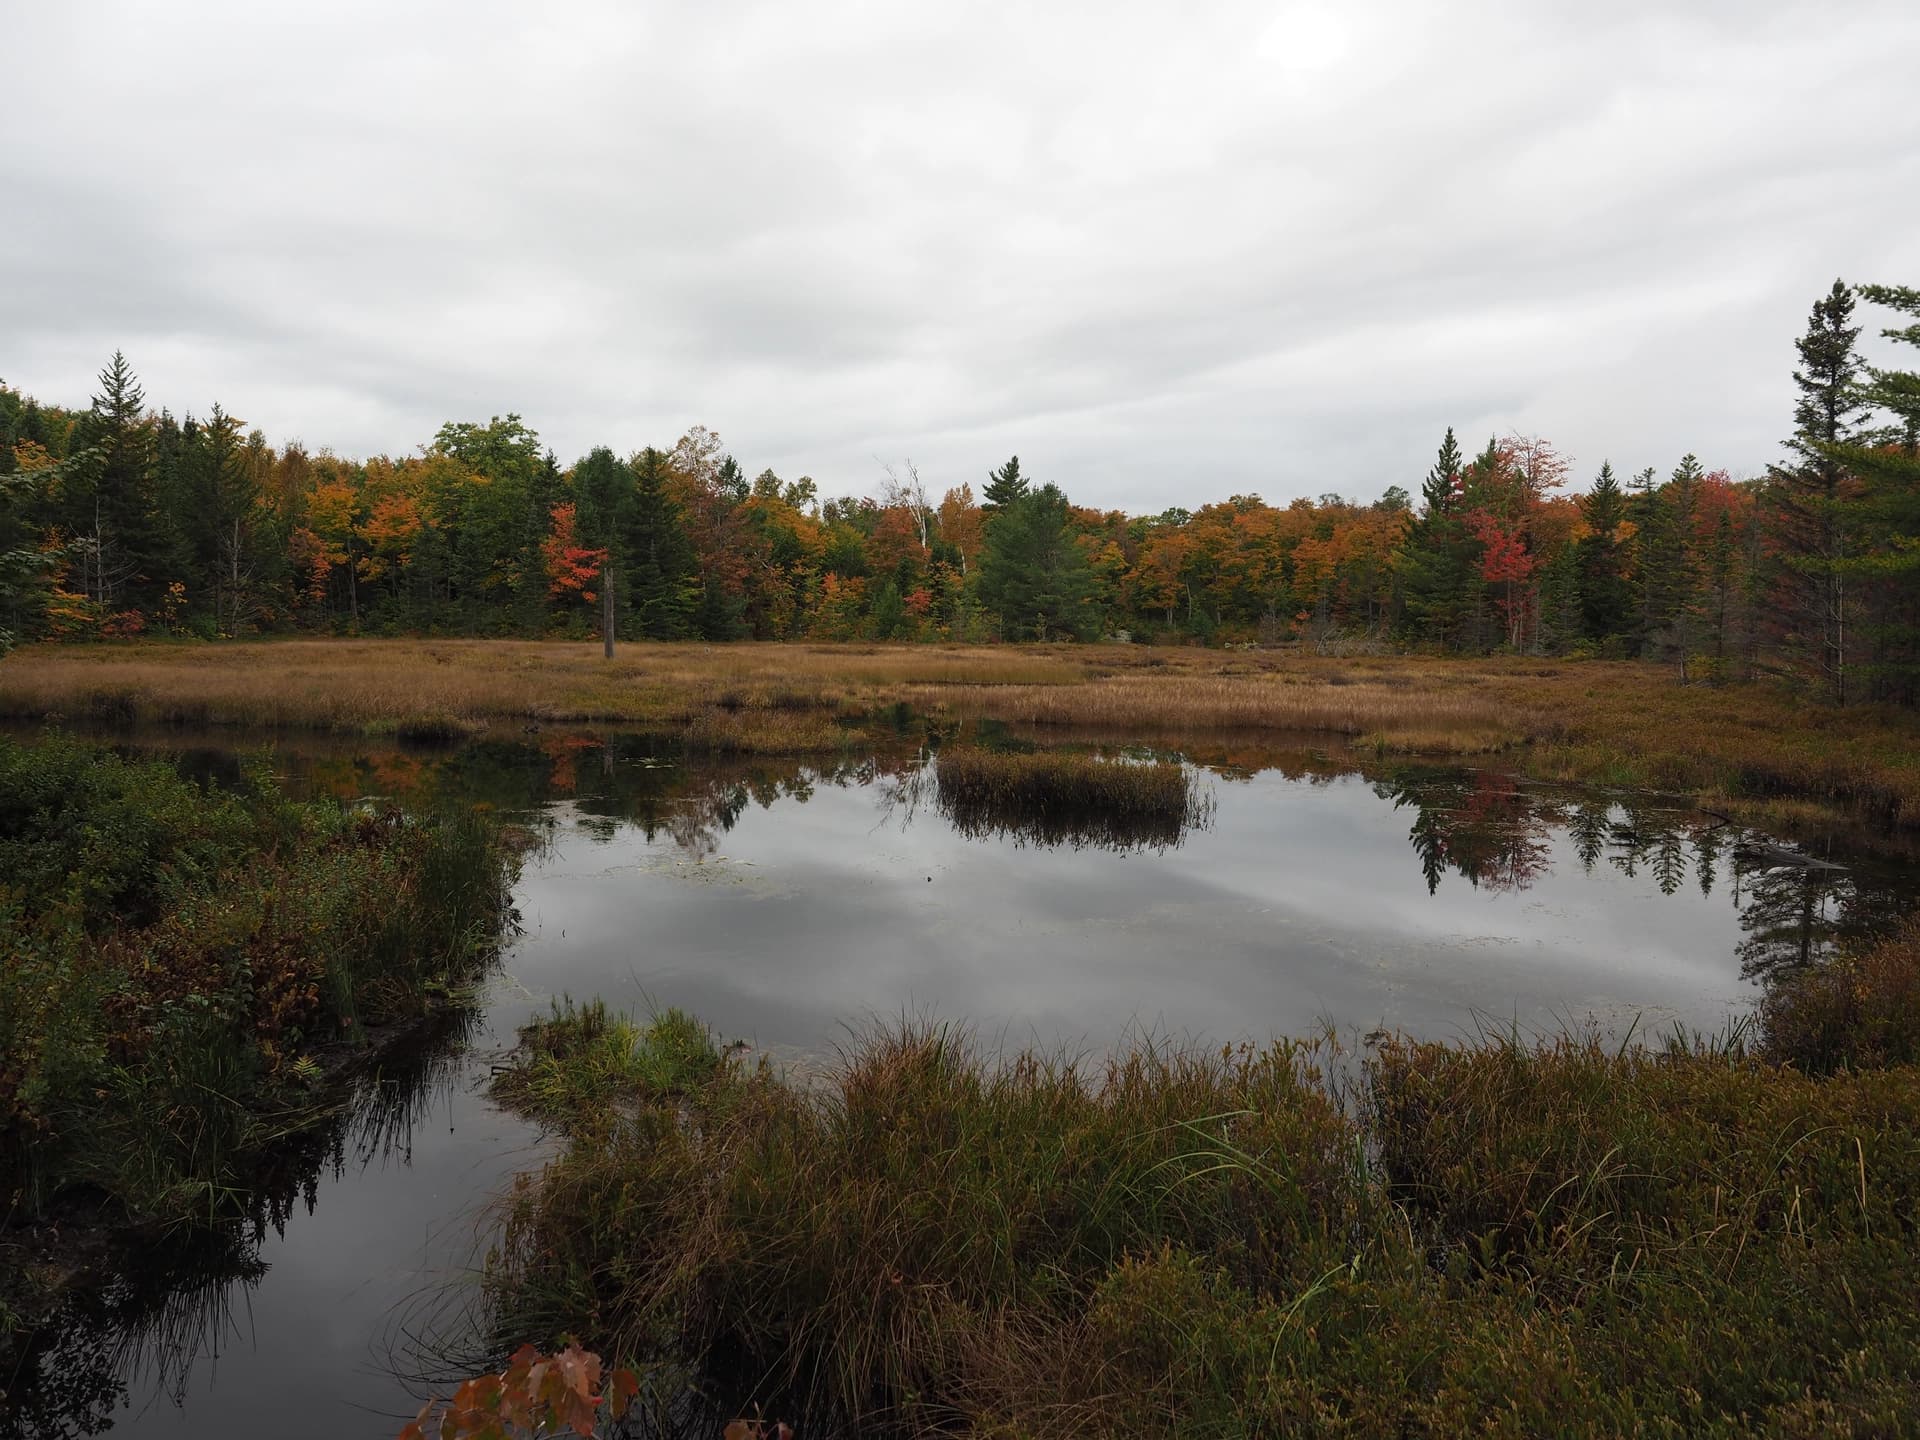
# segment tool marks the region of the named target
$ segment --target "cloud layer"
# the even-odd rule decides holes
[[[1270,498],[1415,486],[1443,426],[1547,434],[1590,469],[1672,464],[1686,449],[1741,473],[1764,466],[1790,424],[1792,341],[1833,276],[1920,284],[1920,9],[1903,0],[1614,3],[1079,5],[686,4],[90,4],[15,6],[0,228],[0,377],[51,400],[81,401],[111,349],[125,348],[156,401],[200,411],[215,399],[271,435],[352,454],[412,449],[445,420],[519,410],[567,461],[594,444],[667,443],[694,422],[717,428],[748,469],[813,474],[828,494],[871,489],[882,457],[914,456],[931,485],[974,481],[1007,452],[1086,503],[1152,510],[1255,490]]]

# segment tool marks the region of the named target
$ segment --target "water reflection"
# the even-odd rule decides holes
[[[1662,895],[1673,896],[1691,881],[1704,898],[1719,884],[1729,886],[1743,935],[1737,950],[1743,979],[1764,983],[1785,970],[1805,966],[1829,954],[1839,944],[1883,933],[1915,903],[1913,880],[1902,868],[1868,856],[1846,866],[1790,848],[1722,816],[1655,796],[1608,796],[1529,787],[1495,771],[1408,768],[1374,782],[1374,793],[1415,815],[1408,837],[1431,895],[1449,873],[1489,892],[1525,890],[1552,868],[1556,832],[1565,834],[1584,872],[1605,864],[1630,879],[1649,874]]]
[[[70,1290],[54,1314],[13,1338],[11,1353],[0,1349],[0,1434],[64,1439],[102,1433],[127,1423],[129,1399],[139,1396],[143,1404],[184,1405],[197,1376],[249,1339],[250,1296],[270,1271],[261,1254],[271,1239],[284,1239],[290,1224],[315,1210],[322,1179],[342,1180],[364,1169],[412,1163],[415,1128],[447,1098],[459,1075],[464,1047],[479,1015],[474,1008],[449,1009],[384,1048],[344,1083],[343,1105],[323,1123],[278,1145],[247,1174],[245,1214],[217,1224],[165,1236],[118,1236],[85,1268],[89,1281]]]
[[[1912,866],[1862,847],[1816,845],[1813,865],[1764,836],[1673,800],[1539,785],[1469,768],[1389,764],[1314,747],[1186,749],[1218,801],[1208,826],[1151,832],[1005,813],[981,825],[938,804],[935,751],[910,734],[897,749],[813,759],[689,757],[679,745],[642,736],[547,732],[428,752],[320,738],[274,740],[266,761],[296,793],[392,798],[418,809],[484,806],[547,834],[515,896],[529,918],[491,1011],[499,1038],[558,992],[685,1005],[732,1035],[816,1053],[842,1037],[841,1022],[922,1007],[1016,1043],[1101,1042],[1135,1023],[1172,1035],[1255,1038],[1310,1029],[1321,1017],[1445,1034],[1488,1012],[1546,1026],[1557,1016],[1714,1025],[1775,975],[1886,926],[1915,902]],[[489,1185],[532,1162],[485,1128],[484,1065],[461,1066],[472,1014],[455,1016],[357,1081],[352,1105],[261,1169],[246,1222],[111,1257],[112,1282],[78,1297],[27,1342],[12,1422],[24,1434],[250,1434],[272,1414],[280,1434],[392,1433],[378,1415],[342,1426],[342,1396],[378,1409],[401,1387],[352,1367],[391,1300],[361,1291],[347,1307],[329,1282],[419,1265],[424,1230],[470,1212]],[[232,745],[169,745],[208,783],[231,783],[245,763]],[[460,1112],[461,1136],[422,1120],[445,1100]],[[269,1324],[296,1331],[282,1343],[238,1344]],[[323,1311],[337,1332],[317,1351],[307,1332]],[[220,1396],[195,1379],[226,1354]]]

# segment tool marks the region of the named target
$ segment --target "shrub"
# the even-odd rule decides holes
[[[411,1017],[483,960],[507,915],[508,854],[500,836],[475,815],[425,822],[285,800],[262,773],[249,773],[237,793],[199,789],[162,763],[131,761],[58,736],[35,746],[0,745],[0,946],[8,956],[0,977],[0,1202],[31,1219],[76,1185],[96,1188],[125,1216],[166,1220],[211,1216],[231,1200],[244,1155],[316,1108],[306,1086],[314,1050],[353,1037],[365,1022]]]
[[[1760,1024],[1764,1048],[1770,1059],[1813,1073],[1920,1063],[1920,921],[1909,920],[1895,936],[1778,979],[1761,1002]]]

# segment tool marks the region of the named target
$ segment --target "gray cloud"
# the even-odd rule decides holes
[[[717,428],[749,469],[814,474],[829,493],[869,489],[876,455],[914,455],[931,484],[975,481],[1010,450],[1086,503],[1154,509],[1256,490],[1272,499],[1415,483],[1443,426],[1545,433],[1590,469],[1671,464],[1685,449],[1741,474],[1765,465],[1788,425],[1793,336],[1832,277],[1920,282],[1920,112],[1910,94],[1920,14],[1907,0],[1583,5],[1546,3],[1102,5],[660,4],[81,4],[9,7],[9,145],[0,161],[0,375],[48,399],[81,400],[106,353],[124,347],[159,403],[202,410],[215,399],[270,434],[357,454],[411,449],[446,419],[520,410],[567,459],[595,444],[667,443],[694,422]]]

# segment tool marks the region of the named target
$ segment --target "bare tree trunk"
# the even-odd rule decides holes
[[[603,562],[601,573],[602,604],[603,648],[604,659],[610,660],[614,658],[615,650],[614,625],[615,611],[613,577],[609,562]]]

